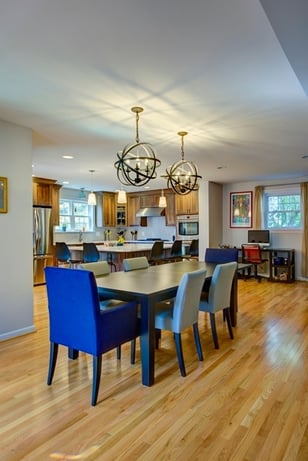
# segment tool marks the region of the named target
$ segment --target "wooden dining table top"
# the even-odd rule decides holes
[[[173,288],[178,287],[181,278],[184,273],[204,268],[207,270],[207,276],[211,276],[215,268],[215,264],[211,264],[194,260],[186,260],[186,259],[180,262],[175,262],[150,266],[148,268],[139,270],[125,272],[121,271],[117,272],[113,272],[103,277],[97,278],[97,286],[106,289],[114,289],[119,292],[123,291],[124,292],[130,291],[132,293],[143,295],[148,295]]]

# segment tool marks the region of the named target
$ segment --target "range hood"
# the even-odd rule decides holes
[[[138,210],[136,214],[136,217],[159,217],[164,216],[164,208],[156,207],[146,207]]]

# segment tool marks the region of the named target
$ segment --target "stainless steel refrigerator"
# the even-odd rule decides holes
[[[45,283],[45,277],[44,270],[45,266],[53,264],[53,235],[52,212],[52,208],[47,206],[33,206],[33,281],[34,285],[37,285]]]

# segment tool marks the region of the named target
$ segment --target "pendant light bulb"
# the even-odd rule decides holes
[[[91,174],[91,191],[88,195],[88,205],[95,206],[96,204],[96,196],[94,192],[93,191],[92,181],[93,173],[96,171],[94,170],[89,170],[89,171]]]

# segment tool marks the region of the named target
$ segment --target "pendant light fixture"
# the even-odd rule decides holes
[[[120,204],[126,204],[127,202],[127,200],[126,191],[121,188],[122,189],[118,191],[117,203]]]
[[[186,195],[193,191],[198,190],[198,179],[201,179],[196,166],[192,161],[188,161],[184,159],[184,143],[183,138],[188,134],[185,130],[177,133],[181,138],[181,160],[175,163],[166,170],[167,174],[162,176],[167,179],[167,187],[173,189],[176,194],[181,195]]]
[[[164,195],[163,189],[162,189],[160,198],[159,199],[159,207],[162,208],[166,208],[167,206],[166,197]]]
[[[88,205],[96,206],[96,196],[94,192],[93,191],[92,183],[93,173],[96,171],[94,170],[89,170],[89,171],[91,174],[91,191],[88,195]]]
[[[132,185],[138,187],[146,185],[151,179],[155,179],[157,176],[156,168],[162,163],[157,158],[154,148],[148,143],[140,142],[139,137],[139,128],[138,130],[139,114],[144,111],[142,107],[132,107],[131,111],[136,114],[136,142],[133,144],[127,144],[122,151],[117,153],[118,160],[116,161],[114,165],[117,170],[117,175],[120,182],[125,185]]]

